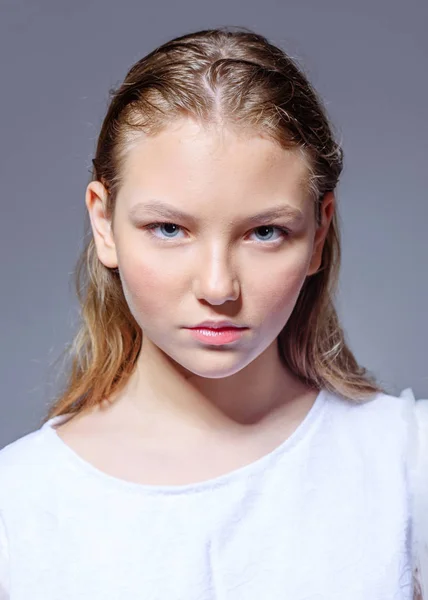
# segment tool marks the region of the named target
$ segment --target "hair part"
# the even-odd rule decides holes
[[[230,128],[238,132],[251,132],[269,137],[283,148],[299,152],[308,165],[307,192],[313,203],[318,225],[322,201],[326,193],[336,189],[343,166],[343,150],[335,138],[322,102],[304,74],[289,56],[262,36],[246,29],[221,28],[201,31],[179,37],[162,45],[134,64],[117,90],[111,90],[111,101],[102,124],[93,161],[92,180],[101,181],[108,191],[106,214],[113,220],[117,195],[123,181],[128,153],[143,135],[154,136],[180,119],[191,118],[205,127]],[[75,283],[81,310],[81,321],[74,339],[62,356],[71,363],[65,388],[51,406],[45,420],[67,413],[89,409],[121,389],[134,369],[141,347],[143,333],[128,308],[117,269],[108,269],[98,260],[88,218],[87,241],[76,266]],[[281,358],[290,370],[305,383],[318,389],[325,388],[353,402],[362,402],[383,391],[365,369],[360,366],[347,345],[333,302],[337,287],[341,256],[338,215],[335,211],[324,245],[321,269],[306,279],[290,318],[278,337],[278,346]]]

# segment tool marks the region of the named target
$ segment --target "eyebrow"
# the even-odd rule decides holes
[[[148,202],[140,202],[134,205],[130,210],[129,215],[132,219],[137,220],[141,217],[142,213],[149,213],[158,218],[165,218],[180,221],[184,220],[195,225],[197,221],[195,217],[168,204],[159,200],[152,200]],[[304,219],[304,214],[300,209],[287,205],[277,205],[249,217],[245,220],[249,225],[253,225],[261,223],[267,223],[278,218],[285,217],[299,222]]]

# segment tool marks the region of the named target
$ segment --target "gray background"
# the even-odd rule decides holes
[[[0,447],[38,427],[55,390],[57,375],[50,366],[72,336],[77,307],[70,280],[83,237],[84,197],[94,145],[107,104],[108,90],[120,82],[129,67],[139,58],[168,39],[194,30],[224,25],[242,25],[263,33],[297,59],[325,100],[330,115],[344,144],[345,170],[338,190],[343,231],[343,262],[338,307],[354,354],[395,394],[410,386],[417,397],[428,397],[428,364],[427,273],[428,241],[427,162],[428,128],[427,39],[428,3],[416,0],[317,0],[265,1],[233,0],[210,2],[194,0],[144,2],[127,0],[0,0],[0,41],[1,73],[0,118],[1,252],[2,284],[0,300]]]

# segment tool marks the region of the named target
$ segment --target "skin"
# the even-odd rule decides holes
[[[86,200],[98,256],[105,267],[118,268],[129,308],[143,331],[143,343],[135,371],[123,391],[89,416],[78,418],[58,428],[71,445],[73,428],[90,433],[99,432],[99,440],[116,434],[134,442],[128,450],[135,457],[136,449],[160,450],[172,462],[169,472],[145,477],[152,482],[170,483],[174,457],[193,456],[194,470],[176,479],[180,482],[211,472],[211,476],[253,460],[275,447],[300,424],[318,394],[298,381],[280,361],[276,339],[292,313],[304,280],[320,268],[323,245],[334,213],[334,194],[328,193],[323,201],[321,226],[316,226],[314,208],[304,189],[307,166],[299,154],[283,150],[272,141],[253,132],[237,133],[227,129],[206,129],[190,120],[181,120],[154,137],[142,137],[128,152],[113,220],[105,212],[107,193],[101,182],[91,182],[87,187]],[[194,326],[207,319],[228,319],[249,328],[239,341],[230,346],[214,347],[196,342],[185,328]],[[290,207],[300,216],[285,216],[249,224],[248,218],[273,206]],[[157,200],[189,214],[190,218],[171,219],[149,211],[144,205]],[[97,453],[87,445],[84,452],[112,473],[105,448]],[[149,230],[146,226],[156,223],[174,223],[178,228],[159,227]],[[216,468],[208,465],[216,452]],[[220,440],[224,459],[218,459]],[[289,234],[283,235],[278,227],[288,228]],[[119,465],[114,473],[124,476]],[[139,453],[139,468],[144,453]]]

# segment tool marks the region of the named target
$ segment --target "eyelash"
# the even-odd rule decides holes
[[[144,229],[148,230],[150,234],[157,239],[162,242],[171,242],[177,238],[169,238],[160,238],[153,233],[153,230],[164,225],[175,225],[178,229],[183,230],[181,226],[171,222],[155,222],[145,226]],[[281,233],[282,239],[288,238],[290,234],[290,230],[284,227],[275,225],[262,225],[255,228],[251,231],[255,231],[258,229],[263,227],[276,229]],[[275,243],[279,240],[274,240]],[[269,239],[267,243],[271,242]],[[266,242],[261,241],[262,244]]]

